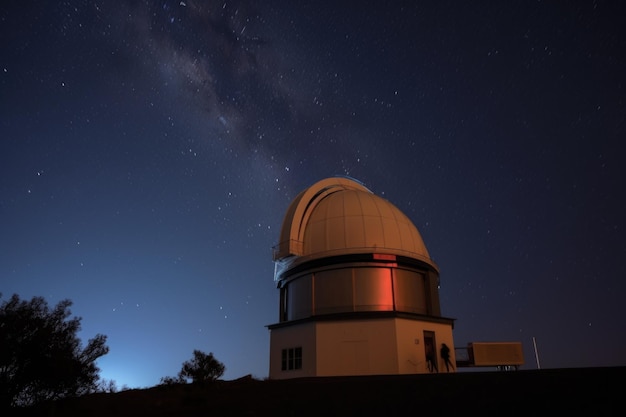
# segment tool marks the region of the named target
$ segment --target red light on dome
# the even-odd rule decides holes
[[[378,260],[396,261],[396,255],[388,254],[373,254],[373,259]]]

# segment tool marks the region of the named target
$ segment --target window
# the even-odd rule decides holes
[[[317,272],[314,276],[314,287],[315,315],[348,312],[354,311],[353,302],[353,297],[352,268],[342,268]]]
[[[287,284],[286,294],[287,298],[286,303],[286,312],[287,310],[286,320],[294,320],[309,317],[312,313],[312,287],[311,274],[307,274],[292,281]]]
[[[302,369],[302,347],[295,347],[297,348],[282,349],[282,357],[281,370],[293,370]]]
[[[391,270],[388,268],[366,268],[354,268],[355,275],[354,286],[354,303],[355,311],[389,311],[393,310],[393,301],[391,279]]]
[[[413,271],[400,269],[394,270],[394,287],[395,309],[398,311],[402,311],[421,314],[428,314],[427,307],[426,295],[425,278],[424,274]]]

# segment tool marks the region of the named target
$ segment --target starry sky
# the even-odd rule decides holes
[[[0,5],[0,291],[6,301],[14,292],[26,299],[41,295],[52,305],[69,297],[73,314],[82,318],[81,340],[105,333],[110,352],[98,361],[102,377],[129,388],[155,386],[163,376],[175,376],[195,349],[210,352],[226,366],[225,380],[244,376],[267,377],[269,369],[269,325],[278,321],[278,291],[273,280],[272,246],[277,245],[283,216],[294,196],[317,181],[337,175],[353,177],[403,211],[415,223],[441,273],[440,296],[443,316],[455,319],[455,347],[474,341],[522,341],[527,369],[546,368],[626,366],[626,302],[625,184],[626,94],[626,7],[621,2],[459,1],[418,2],[218,1],[24,1]]]

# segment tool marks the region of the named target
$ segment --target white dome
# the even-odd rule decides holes
[[[375,195],[361,184],[351,179],[338,177],[322,180],[300,193],[291,204],[286,213],[281,230],[281,241],[274,255],[275,260],[296,257],[308,260],[324,257],[349,254],[369,253],[398,255],[417,259],[428,264],[436,270],[438,269],[431,259],[420,234],[409,218],[390,202]]]

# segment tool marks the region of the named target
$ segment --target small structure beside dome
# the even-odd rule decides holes
[[[454,319],[442,317],[439,299],[439,269],[430,256],[419,232],[409,218],[390,202],[374,194],[362,184],[350,178],[335,177],[322,180],[301,192],[288,207],[281,229],[280,242],[274,249],[275,281],[280,291],[279,322],[270,325],[270,379],[324,376],[411,374],[445,370],[445,364],[438,353],[442,345],[454,346],[452,334]],[[428,350],[434,353],[434,368],[430,368],[427,359]],[[455,364],[454,349],[450,349],[451,361]]]

